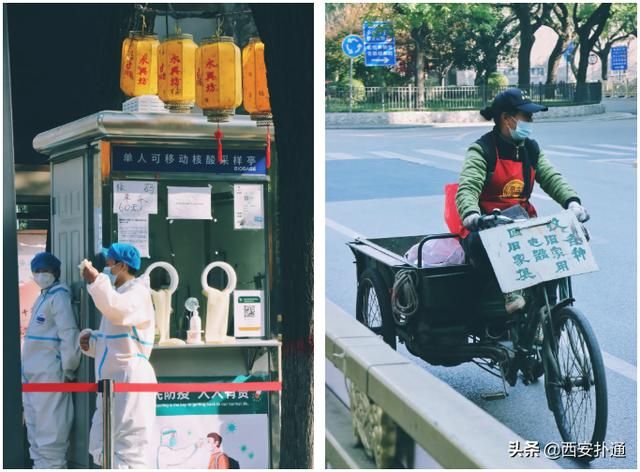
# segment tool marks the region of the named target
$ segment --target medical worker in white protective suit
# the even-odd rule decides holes
[[[103,314],[99,330],[83,330],[80,334],[80,346],[84,354],[95,358],[95,369],[96,379],[112,379],[117,383],[156,383],[156,376],[149,361],[154,339],[154,313],[148,277],[135,278],[135,272],[140,269],[140,254],[132,244],[115,243],[103,251],[106,259],[106,266],[102,274],[92,267],[84,267],[83,276],[88,283],[88,290],[97,308]],[[113,413],[114,459],[113,468],[150,468],[154,465],[149,462],[149,440],[154,428],[155,414],[155,393],[115,393]],[[96,464],[103,465],[103,418],[101,394],[98,394],[96,410],[93,417],[89,441],[89,450]]]
[[[35,282],[42,290],[32,308],[31,317],[22,348],[22,383],[56,383],[73,381],[80,361],[80,352],[77,344],[78,330],[72,307],[69,288],[59,280],[61,262],[50,253],[40,252],[31,260],[31,268]],[[34,468],[67,468],[66,452],[69,446],[69,435],[73,420],[72,393],[23,393],[24,414],[30,448],[30,456],[34,462]]]

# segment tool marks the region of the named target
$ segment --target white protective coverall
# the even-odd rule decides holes
[[[69,287],[59,282],[42,291],[34,303],[22,350],[22,383],[64,382],[65,378],[74,379],[80,360],[80,350],[78,344],[78,329],[72,308]],[[30,447],[30,455],[34,462],[34,468],[67,468],[66,454],[69,444],[69,435],[73,420],[73,406],[71,393],[22,393],[24,413]]]
[[[99,330],[83,330],[80,336],[87,332],[91,333],[88,351],[82,351],[87,355],[95,358],[95,379],[111,379],[118,383],[156,383],[156,376],[149,361],[154,339],[154,314],[148,277],[144,276],[127,282],[115,289],[106,275],[100,273],[93,283],[88,285],[88,291],[98,309],[103,315]],[[154,465],[149,462],[149,439],[154,430],[156,393],[115,393],[113,412],[114,460],[112,466],[116,468],[150,468]],[[93,417],[89,441],[89,451],[98,465],[103,464],[103,424],[102,395],[98,393],[96,410]]]

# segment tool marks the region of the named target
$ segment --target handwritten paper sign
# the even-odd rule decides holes
[[[149,257],[149,238],[148,215],[144,215],[136,217],[124,217],[120,215],[118,217],[118,242],[131,244],[138,249],[141,257]]]
[[[120,215],[137,216],[157,213],[157,182],[149,181],[114,181],[114,197],[113,212]]]
[[[536,285],[543,282],[580,274],[597,271],[598,267],[580,224],[571,210],[548,217],[540,217],[508,225],[503,225],[480,232],[480,236],[488,255],[503,293],[507,293]]]
[[[167,219],[183,219],[212,220],[211,207],[211,185],[204,187],[178,187],[168,186],[168,212]]]
[[[262,185],[256,184],[234,184],[234,229],[238,230],[249,229],[264,229],[263,195],[263,189]]]

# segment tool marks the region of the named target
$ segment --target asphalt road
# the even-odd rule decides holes
[[[592,237],[591,246],[601,271],[574,278],[574,290],[579,308],[588,316],[604,352],[609,395],[609,413],[607,443],[624,442],[626,458],[599,459],[590,467],[605,468],[636,468],[637,458],[636,331],[636,181],[637,125],[635,119],[593,120],[571,122],[534,123],[534,134],[545,153],[579,193],[592,218],[588,225]],[[443,216],[443,186],[456,181],[467,145],[489,130],[488,126],[432,127],[393,129],[326,130],[326,298],[351,314],[355,314],[356,275],[352,255],[345,243],[358,234],[368,237],[385,237],[446,232]],[[504,400],[484,400],[481,395],[501,390],[501,382],[471,364],[450,368],[430,366],[406,352],[400,344],[399,350],[505,424],[525,439],[542,443],[561,441],[552,414],[547,408],[542,382],[525,387],[519,382]],[[540,215],[551,214],[561,208],[535,187],[533,199]],[[579,464],[569,459],[559,459],[559,465],[568,468],[579,468]]]

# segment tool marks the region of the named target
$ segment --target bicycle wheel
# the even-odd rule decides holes
[[[554,334],[557,345],[556,355],[559,371],[556,376],[555,369],[545,368],[547,396],[563,441],[594,444],[604,442],[607,425],[607,390],[603,358],[596,337],[586,317],[579,311],[572,307],[564,307],[553,315]],[[592,456],[579,458],[585,461],[594,460]],[[550,364],[548,358],[546,364]]]
[[[394,349],[396,348],[396,339],[395,328],[391,316],[390,296],[382,278],[375,269],[369,268],[363,272],[358,284],[356,308],[356,319],[375,333],[381,336],[386,343]]]

